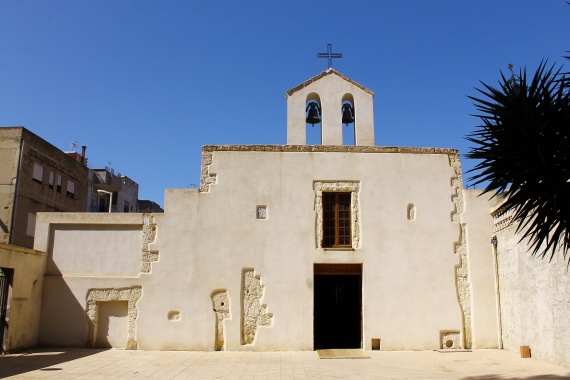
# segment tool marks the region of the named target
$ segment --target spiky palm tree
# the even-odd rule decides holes
[[[484,89],[477,89],[483,97],[471,97],[479,114],[475,115],[483,123],[465,138],[476,146],[471,147],[466,157],[481,161],[470,171],[473,184],[485,183],[484,193],[505,197],[504,208],[513,211],[513,222],[518,222],[517,231],[523,231],[521,240],[529,239],[533,254],[543,258],[549,254],[551,261],[557,249],[561,249],[565,259],[570,245],[570,77],[553,66],[547,68],[547,63],[543,60],[528,84],[526,69],[507,77],[502,74],[498,89],[481,82]],[[570,254],[567,260],[570,266]]]

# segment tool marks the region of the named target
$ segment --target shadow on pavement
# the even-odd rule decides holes
[[[3,378],[37,370],[48,371],[57,371],[62,370],[56,365],[96,354],[107,350],[105,349],[92,349],[70,348],[50,348],[48,349],[37,349],[29,350],[14,354],[4,356],[0,356],[0,378]]]
[[[506,377],[502,375],[493,375],[471,376],[462,378],[459,380],[566,380],[570,379],[570,372],[566,375],[538,375],[526,377]]]

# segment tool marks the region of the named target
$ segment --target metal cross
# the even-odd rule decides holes
[[[342,54],[334,53],[332,53],[332,44],[327,44],[327,53],[317,53],[317,57],[320,58],[327,58],[328,60],[328,68],[332,68],[332,59],[335,58],[342,58]]]

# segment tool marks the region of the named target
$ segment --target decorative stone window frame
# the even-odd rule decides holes
[[[351,193],[351,221],[352,247],[347,249],[355,249],[359,248],[360,237],[359,216],[359,199],[360,181],[314,181],[313,186],[315,193],[315,204],[314,208],[316,213],[316,245],[318,249],[340,249],[338,248],[323,248],[322,244],[323,240],[323,205],[322,196],[323,192],[340,192]]]
[[[96,343],[98,320],[98,307],[100,302],[121,301],[128,301],[128,333],[127,350],[136,350],[139,346],[135,339],[136,333],[136,327],[135,322],[138,315],[137,302],[142,295],[142,287],[137,286],[126,288],[89,289],[87,296],[86,314],[89,324],[87,342],[87,347],[94,347]]]

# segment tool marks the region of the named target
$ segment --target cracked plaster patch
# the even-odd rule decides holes
[[[216,327],[215,350],[220,351],[225,350],[225,342],[224,319],[231,319],[230,308],[230,302],[228,292],[224,289],[220,289],[222,290],[217,290],[212,293],[213,310],[215,311],[216,315]]]
[[[127,349],[132,350],[137,349],[138,345],[135,339],[136,333],[136,327],[135,322],[138,315],[136,304],[142,295],[142,287],[136,285],[135,287],[123,288],[95,289],[90,289],[87,294],[87,298],[86,313],[89,323],[87,339],[87,347],[94,347],[96,343],[96,338],[98,322],[98,305],[100,302],[119,301],[128,301],[128,334]]]
[[[264,285],[261,284],[260,276],[254,276],[254,269],[243,269],[242,288],[242,345],[254,344],[258,327],[263,326],[271,326],[273,321],[273,314],[267,312],[267,306],[261,303],[264,291]]]
[[[351,192],[351,220],[352,242],[352,248],[355,249],[359,247],[360,230],[359,215],[359,202],[358,195],[360,187],[360,183],[357,181],[315,181],[313,185],[316,194],[314,207],[317,214],[316,227],[316,238],[317,248],[322,249],[323,233],[323,213],[322,192]]]
[[[156,224],[154,220],[154,216],[148,212],[143,215],[143,225],[142,232],[143,230],[142,243],[141,268],[141,273],[150,273],[152,268],[150,263],[158,261],[159,251],[149,249],[150,245],[156,241]]]

